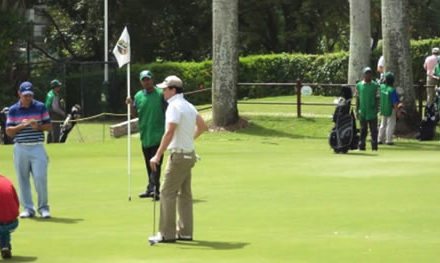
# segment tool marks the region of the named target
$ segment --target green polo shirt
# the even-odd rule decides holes
[[[380,109],[381,115],[386,116],[388,116],[387,117],[392,115],[393,105],[391,95],[392,97],[392,93],[396,90],[394,88],[385,84],[381,84],[383,85],[380,85]]]
[[[377,119],[377,98],[376,98],[379,86],[376,82],[372,81],[369,84],[363,81],[359,81],[356,86],[357,92],[359,99],[359,106],[358,104],[359,111],[359,115],[361,120],[372,120]]]
[[[49,109],[49,112],[52,108],[53,101],[55,97],[55,93],[52,88],[47,94],[46,97],[45,101],[45,105],[48,111]]]
[[[165,127],[165,117],[163,104],[164,102],[162,90],[158,88],[156,88],[150,93],[143,89],[137,92],[134,97],[134,105],[137,113],[138,119],[138,124],[140,133],[140,137],[143,147],[150,147],[155,146],[160,144],[162,136],[163,136]]]

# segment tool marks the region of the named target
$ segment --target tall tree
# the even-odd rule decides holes
[[[24,8],[22,9],[14,5],[7,6],[4,0],[1,4],[0,13],[0,90],[0,108],[10,103],[13,98],[15,99],[18,82],[26,78],[27,74],[17,68],[19,63],[24,62],[23,55],[19,48],[27,45],[26,44],[24,37],[30,35],[29,29],[28,25],[22,16],[24,12]]]
[[[238,57],[238,0],[213,0],[213,73],[212,92],[213,118],[214,126],[223,127],[234,124],[238,122],[237,93]]]
[[[409,23],[408,18],[409,4],[408,0],[382,0],[382,22],[383,46],[383,52],[385,60],[385,70],[395,73],[395,86],[402,99],[407,114],[406,118],[402,119],[398,122],[397,131],[401,133],[407,133],[417,130],[418,116],[415,103],[415,91],[413,85],[412,64],[410,51]]]
[[[353,84],[361,78],[362,67],[363,68],[369,65],[371,52],[371,39],[370,0],[349,0],[350,10],[350,42],[348,76],[348,83]]]

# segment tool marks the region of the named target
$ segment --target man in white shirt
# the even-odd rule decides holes
[[[380,75],[380,83],[381,81],[381,84],[384,79],[385,63],[384,57],[382,54],[378,61],[377,66],[377,71]]]
[[[439,48],[436,47],[432,49],[432,55],[427,57],[425,60],[424,65],[424,69],[426,70],[427,78],[426,84],[427,86],[427,90],[426,88],[427,94],[427,104],[431,104],[432,103],[434,98],[435,98],[435,87],[437,83],[437,81],[434,76],[434,71],[438,61],[438,56],[440,52]]]
[[[191,185],[191,170],[196,161],[196,155],[194,149],[194,140],[209,128],[198,113],[194,106],[184,99],[183,94],[183,84],[180,78],[176,76],[168,76],[158,87],[163,89],[163,96],[168,101],[168,105],[165,115],[165,132],[163,136],[159,147],[154,157],[149,161],[153,172],[160,163],[160,158],[167,148],[170,154],[168,158],[167,165],[160,195],[160,212],[159,231],[156,235],[149,238],[150,243],[165,242],[174,242],[177,240],[184,240],[189,241],[193,239],[193,209]],[[176,209],[178,212],[179,219],[176,222]]]

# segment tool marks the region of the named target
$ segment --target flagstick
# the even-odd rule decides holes
[[[130,59],[131,55],[130,48],[130,38],[128,32],[127,27],[125,27],[118,41],[113,50],[113,54],[114,54],[120,68],[127,64],[127,98],[131,98],[130,81]],[[131,140],[131,105],[127,103],[127,159],[128,181],[128,200],[131,201]]]
[[[128,156],[127,161],[128,161],[127,165],[128,171],[128,200],[131,201],[131,104],[127,104],[127,141],[127,150]],[[127,65],[127,97],[131,97],[130,86],[130,61]]]

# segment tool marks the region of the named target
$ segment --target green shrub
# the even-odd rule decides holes
[[[239,65],[238,83],[267,83],[271,82],[286,83],[295,83],[296,79],[301,79],[303,83],[310,83],[341,84],[346,82],[348,67],[348,52],[341,52],[319,55],[295,54],[282,53],[278,54],[253,55],[240,58]],[[73,64],[67,67],[65,79],[67,88],[65,92],[69,106],[76,103],[85,104],[86,115],[96,114],[105,110],[113,112],[125,112],[126,82],[126,67],[119,69],[113,64],[110,68],[110,84],[106,89],[108,99],[105,106],[101,104],[101,92],[103,88],[103,75],[102,65],[81,66]],[[137,64],[131,65],[131,90],[132,96],[140,87],[138,75],[141,70],[147,69],[152,70],[156,84],[160,82],[168,75],[177,75],[182,78],[186,91],[194,91],[203,88],[210,88],[212,84],[212,61],[203,61],[201,62],[157,62],[149,64]],[[440,45],[440,38],[411,41],[411,51],[413,63],[414,82],[425,78],[423,63],[426,56],[430,55],[432,47]],[[238,99],[295,94],[294,84],[290,87],[272,85],[274,86],[238,86]],[[193,104],[200,104],[211,103],[211,92],[204,92],[186,96]],[[331,88],[316,86],[313,94],[328,95],[334,95],[339,93],[339,88]],[[39,83],[42,87],[57,73],[52,70],[45,75],[33,76],[35,83]],[[380,46],[372,53],[370,66],[374,68],[382,52]],[[41,95],[45,94],[46,90],[40,90]],[[52,75],[49,79],[48,74]]]

